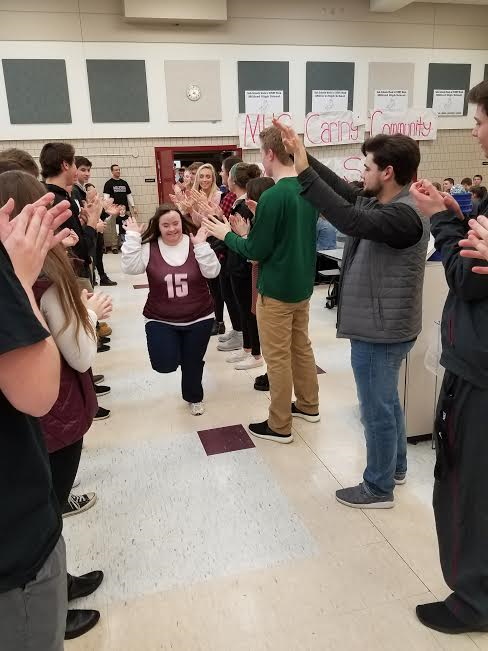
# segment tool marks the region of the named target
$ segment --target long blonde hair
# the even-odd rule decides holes
[[[213,183],[207,195],[209,199],[219,190],[216,183],[216,173],[214,167],[209,163],[200,166],[198,169],[195,177],[194,186],[193,186],[195,190],[199,191],[203,188],[200,187],[200,174],[202,170],[207,169],[211,171],[213,180]]]
[[[73,268],[63,245],[59,244],[48,252],[42,270],[43,275],[51,281],[58,291],[59,298],[65,321],[60,333],[64,332],[74,318],[77,326],[76,333],[77,337],[81,326],[88,335],[95,338],[95,333],[92,327],[87,310],[81,298],[81,294]],[[46,188],[36,179],[32,175],[22,171],[8,171],[0,175],[0,206],[4,205],[10,197],[14,199],[15,207],[11,217],[15,217],[27,204],[32,204],[46,194]]]

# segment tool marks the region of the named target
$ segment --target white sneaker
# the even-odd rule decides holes
[[[218,336],[218,341],[222,343],[228,341],[234,334],[238,334],[237,333],[235,330],[231,329],[226,333]]]
[[[233,334],[227,341],[219,343],[216,350],[223,351],[233,351],[241,349],[243,345],[243,338],[242,333],[238,332],[234,332]]]
[[[257,359],[250,354],[247,358],[241,361],[234,366],[234,370],[246,370],[260,367],[264,365],[264,361],[262,357]]]
[[[241,347],[241,349],[234,351],[227,359],[226,357],[226,362],[229,363],[234,364],[243,360],[247,358],[250,354],[243,349]]]
[[[201,402],[197,403],[190,403],[190,411],[191,415],[196,416],[202,415],[205,413],[205,409],[203,404],[204,403]]]

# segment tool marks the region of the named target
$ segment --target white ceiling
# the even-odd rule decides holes
[[[412,3],[412,0],[370,0],[370,7],[371,11],[380,12],[393,12],[403,8]],[[445,4],[458,4],[481,5],[488,5],[488,0],[416,0],[417,2],[421,2]]]

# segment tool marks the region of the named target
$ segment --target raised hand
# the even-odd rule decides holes
[[[430,218],[435,214],[446,210],[446,201],[448,201],[447,197],[442,195],[433,185],[429,180],[423,179],[411,185],[410,192],[420,212],[426,217]],[[456,201],[453,199],[452,201],[459,207]],[[451,208],[455,210],[455,205]]]
[[[129,215],[126,221],[126,230],[129,232],[133,232],[137,233],[142,234],[146,227],[142,224],[138,224],[137,220],[131,215]]]
[[[91,201],[84,202],[83,209],[83,217],[85,217],[87,225],[92,227],[92,228],[96,229],[97,224],[103,210],[102,201],[99,195],[97,193]]]
[[[233,214],[235,215],[231,215],[229,220],[233,231],[241,237],[246,237],[250,230],[250,223],[244,220],[242,216],[238,214]]]
[[[294,156],[295,169],[299,175],[300,173],[309,167],[305,146],[293,128],[284,124],[275,118],[273,120],[273,124],[281,133],[282,139],[286,152]]]
[[[191,242],[194,246],[206,242],[207,238],[209,235],[209,233],[206,227],[202,225],[199,229],[195,235],[191,234],[190,233],[190,238]]]

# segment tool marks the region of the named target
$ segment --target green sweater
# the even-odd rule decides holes
[[[296,177],[287,177],[278,181],[276,185],[264,192],[259,201],[256,212],[255,224],[246,240],[230,232],[225,238],[225,243],[229,248],[247,259],[259,262],[258,290],[260,294],[284,302],[295,303],[308,299],[313,291],[316,262],[316,226],[318,215],[317,210],[300,195],[301,186]]]

